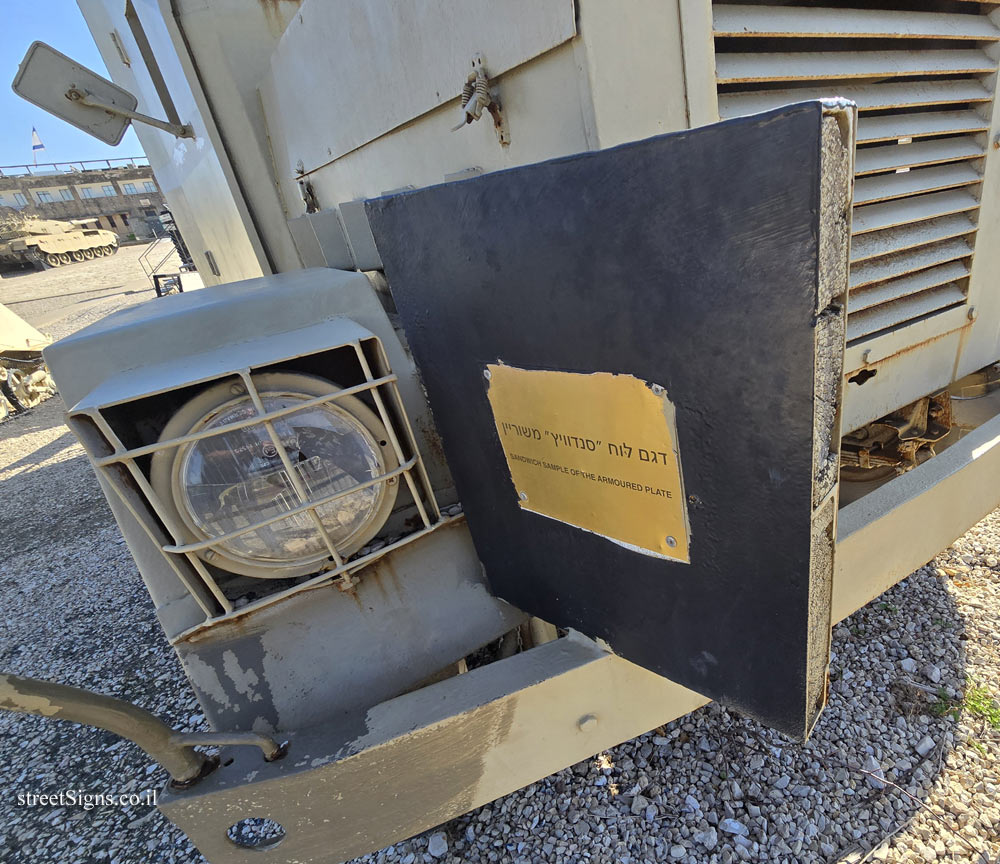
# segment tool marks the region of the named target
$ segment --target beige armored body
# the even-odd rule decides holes
[[[0,220],[0,264],[21,264],[30,263],[39,269],[59,266],[114,254],[118,248],[118,239],[116,233],[96,227],[96,219],[83,219],[70,222],[15,216]]]
[[[55,386],[44,364],[41,350],[52,341],[5,306],[0,303],[0,421],[10,414],[27,410],[55,393]]]

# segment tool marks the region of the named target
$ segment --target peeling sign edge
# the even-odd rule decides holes
[[[688,555],[691,559],[693,538],[688,511],[683,469],[681,462],[675,407],[669,397],[667,388],[629,373],[595,371],[583,372],[549,369],[529,369],[508,364],[498,357],[493,365],[488,363],[483,367],[487,400],[492,381],[489,366],[495,365],[521,371],[545,371],[584,376],[609,375],[615,378],[627,378],[641,382],[660,402],[664,419],[671,436],[671,450],[676,461],[680,491],[680,508],[687,539]],[[561,519],[534,509],[521,499],[511,477],[511,487],[516,502],[520,509],[601,538],[637,554],[660,560],[689,565],[691,561],[662,554]],[[506,463],[507,458],[501,437],[501,431],[495,413],[491,410],[495,428]]]

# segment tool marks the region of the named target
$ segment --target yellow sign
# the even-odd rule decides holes
[[[689,563],[689,530],[677,445],[673,406],[663,388],[630,376],[599,372],[590,374],[521,369],[492,363],[487,366],[488,396],[516,495],[522,508],[592,532],[635,551]]]

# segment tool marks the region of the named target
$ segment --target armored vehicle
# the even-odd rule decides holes
[[[9,216],[0,223],[0,264],[32,264],[39,270],[115,254],[118,249],[118,238],[114,232],[96,227],[96,219],[84,219],[69,221],[49,220],[32,217]]]
[[[0,303],[0,420],[5,419],[9,414],[27,410],[55,393],[55,386],[44,363],[41,350],[51,343],[50,339],[30,325],[4,305]]]
[[[54,379],[212,732],[175,734],[133,706],[54,684],[0,675],[0,704],[126,733],[160,761],[174,778],[158,805],[213,864],[327,864],[393,844],[714,701],[803,739],[826,704],[831,627],[932,558],[1000,503],[1000,390],[989,391],[1000,355],[1000,105],[995,101],[1000,33],[998,4],[936,0],[700,2],[696,0],[355,0],[252,3],[241,0],[78,0],[113,82],[35,42],[13,81],[16,93],[113,145],[132,121],[207,288],[124,310],[45,349]]]

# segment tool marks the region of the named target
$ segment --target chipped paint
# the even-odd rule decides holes
[[[297,754],[295,762],[253,763],[250,752],[236,752],[232,768],[221,768],[188,793],[165,794],[159,805],[166,815],[188,833],[201,852],[215,864],[244,864],[247,855],[226,840],[225,831],[237,813],[275,819],[287,829],[287,838],[265,856],[270,864],[312,864],[349,859],[412,836],[609,747],[703,704],[706,699],[631,663],[607,653],[576,633],[525,653],[386,702],[363,714],[363,728],[354,734],[339,723],[291,734],[290,752]],[[251,768],[257,772],[252,785],[242,785]],[[589,714],[598,720],[580,727],[579,720]]]
[[[22,693],[7,675],[0,675],[0,707],[43,716],[54,716],[59,713],[60,707],[54,704],[49,700],[41,696],[30,696]],[[11,698],[11,694],[17,696],[16,700]]]
[[[251,702],[260,702],[263,696],[255,690],[260,681],[255,671],[251,668],[243,669],[235,653],[231,650],[225,650],[223,654],[223,669],[235,685],[237,692],[243,695]]]
[[[194,653],[181,657],[182,662],[186,669],[189,680],[199,695],[207,696],[222,708],[228,709],[232,707],[232,702],[215,668],[207,663]]]

